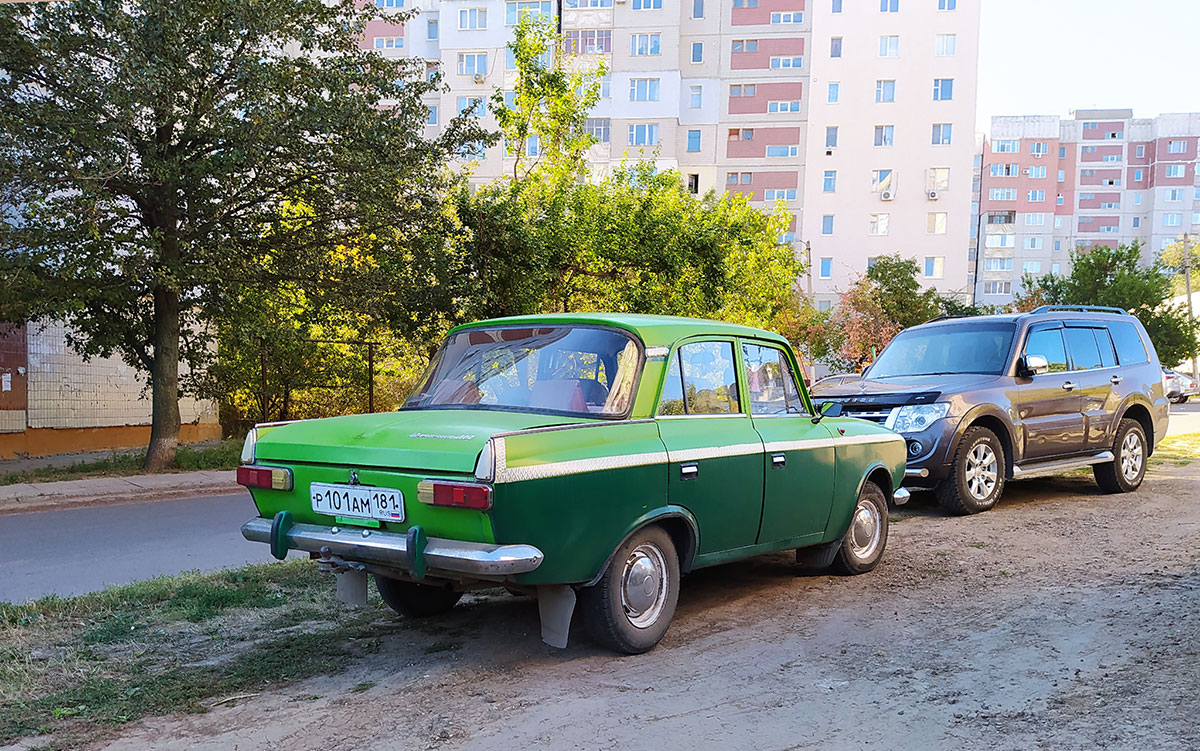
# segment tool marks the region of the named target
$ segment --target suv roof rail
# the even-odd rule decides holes
[[[1032,311],[1033,314],[1060,311],[1093,312],[1113,313],[1123,315],[1128,315],[1128,311],[1117,307],[1107,306],[1073,305],[1042,305]]]
[[[923,323],[931,323],[945,320],[963,318],[972,317],[974,316],[960,315],[942,315],[930,319]]]

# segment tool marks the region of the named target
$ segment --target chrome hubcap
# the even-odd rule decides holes
[[[662,611],[666,598],[666,564],[662,552],[653,544],[643,543],[633,549],[626,560],[623,571],[621,589],[622,606],[631,624],[639,628],[647,628],[655,623]]]
[[[1138,434],[1132,431],[1124,437],[1121,449],[1120,465],[1122,474],[1127,481],[1132,482],[1136,481],[1141,471],[1144,459],[1142,440]]]
[[[850,529],[849,541],[851,553],[860,560],[867,560],[871,558],[878,548],[882,537],[883,523],[881,513],[876,505],[865,500],[860,500],[855,510]]]
[[[996,487],[998,478],[998,461],[995,452],[986,444],[981,443],[975,446],[968,455],[966,464],[965,477],[968,491],[973,498],[980,501],[985,500],[991,495]]]

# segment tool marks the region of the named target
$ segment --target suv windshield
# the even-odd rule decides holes
[[[955,323],[907,330],[899,334],[888,345],[868,373],[869,378],[947,374],[976,374],[999,375],[1005,371],[1015,328],[1013,323],[990,322],[986,323]]]
[[[547,326],[471,329],[450,336],[435,355],[416,392],[404,403],[404,408],[511,409],[521,411],[547,411],[585,416],[590,415],[621,417],[630,412],[640,360],[640,347],[631,335],[615,330],[595,327]]]

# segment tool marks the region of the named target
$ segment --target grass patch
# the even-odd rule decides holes
[[[22,605],[0,603],[0,745],[34,735],[46,747],[67,748],[142,717],[177,711],[203,712],[221,698],[276,687],[317,674],[337,672],[375,640],[367,638],[405,630],[403,621],[389,619],[390,611],[374,596],[365,609],[347,609],[335,600],[333,582],[308,561],[300,560],[203,574],[193,573],[155,579],[72,598],[49,597]]]
[[[1200,458],[1200,433],[1185,434],[1165,437],[1160,441],[1148,463],[1148,467],[1152,468],[1157,465],[1178,466],[1185,466]]]
[[[29,482],[49,482],[65,480],[136,475],[145,473],[142,467],[145,456],[144,452],[113,452],[109,457],[79,462],[65,467],[42,467],[16,472],[0,473],[0,486]],[[165,472],[174,472],[216,469],[235,469],[240,461],[241,441],[223,441],[216,445],[199,447],[179,446],[176,456],[176,466]]]

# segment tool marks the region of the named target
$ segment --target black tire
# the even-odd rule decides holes
[[[579,594],[585,619],[585,628],[596,643],[614,651],[629,654],[639,654],[651,650],[665,635],[676,608],[679,588],[679,565],[675,548],[669,535],[661,527],[647,527],[637,532],[618,548],[601,579],[593,586],[582,589]],[[654,589],[653,593],[642,590],[631,594],[642,594],[650,603],[638,610],[645,602],[634,602],[628,608],[622,593],[627,590],[626,580],[632,576],[630,585],[637,583]]]
[[[1114,461],[1102,464],[1093,465],[1093,474],[1098,485],[1105,493],[1118,493],[1135,491],[1140,485],[1145,475],[1148,451],[1145,433],[1140,423],[1130,418],[1123,418],[1118,425],[1112,449]]]
[[[860,493],[850,523],[832,562],[833,570],[846,575],[855,575],[868,572],[877,565],[885,550],[888,536],[888,502],[884,491],[872,481],[866,481]]]
[[[449,611],[462,598],[462,593],[447,588],[425,585],[384,577],[377,574],[374,577],[378,592],[385,603],[399,614],[414,618],[428,617]]]
[[[935,492],[940,504],[946,512],[957,515],[975,514],[991,509],[1002,495],[1005,483],[1005,458],[1003,445],[993,431],[981,426],[973,426],[965,432],[954,454],[950,475],[936,487]]]
[[[1176,404],[1183,404],[1188,402],[1190,395],[1183,395],[1176,400]]]

